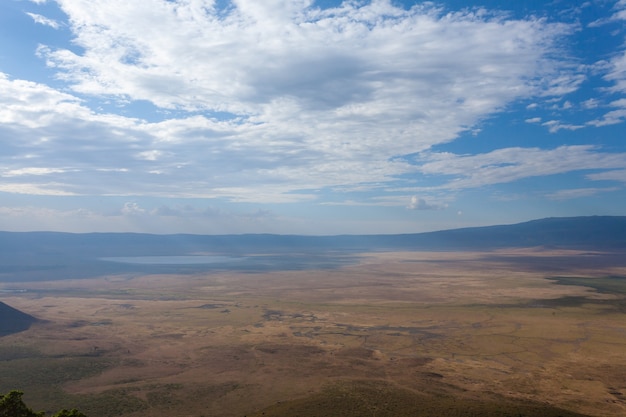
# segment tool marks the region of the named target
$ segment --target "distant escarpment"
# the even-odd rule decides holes
[[[48,270],[52,272],[68,260],[76,263],[85,258],[180,255],[195,253],[220,253],[224,254],[245,253],[264,253],[349,251],[422,250],[449,250],[488,249],[538,246],[577,249],[626,249],[626,216],[589,216],[587,217],[547,218],[515,224],[463,228],[421,233],[395,234],[315,236],[259,234],[223,235],[203,235],[185,234],[157,235],[134,233],[93,233],[81,234],[50,232],[0,232],[0,247],[4,248],[0,256],[0,274],[14,272],[27,273],[34,268],[39,269],[44,261]]]
[[[19,332],[29,329],[32,324],[38,321],[38,319],[30,315],[20,311],[0,301],[0,337]]]
[[[332,235],[328,236],[259,234],[219,235],[174,234],[162,235],[131,233],[91,233],[81,234],[50,232],[0,232],[0,283],[12,283],[19,288],[19,283],[48,280],[79,279],[98,276],[130,274],[193,274],[224,270],[250,272],[335,268],[359,262],[359,253],[393,251],[487,251],[498,249],[528,247],[608,252],[615,260],[622,259],[626,246],[626,216],[588,216],[590,217],[547,218],[515,224],[464,228],[421,233],[362,235]]]

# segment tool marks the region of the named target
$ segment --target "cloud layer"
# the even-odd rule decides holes
[[[386,180],[409,169],[402,164],[389,162],[390,157],[424,150],[435,144],[447,142],[513,100],[562,90],[573,82],[563,72],[561,61],[549,60],[556,41],[572,29],[538,20],[508,20],[481,10],[447,13],[428,5],[405,10],[380,0],[368,4],[344,3],[340,8],[321,10],[305,2],[234,2],[228,10],[218,10],[213,2],[123,1],[93,2],[59,1],[75,36],[76,52],[42,46],[39,51],[76,93],[111,98],[123,105],[126,100],[147,100],[164,109],[185,111],[182,116],[154,124],[112,115],[95,115],[77,100],[46,87],[2,78],[3,89],[17,92],[3,98],[4,119],[30,129],[30,143],[20,144],[24,148],[47,148],[46,161],[54,166],[31,166],[55,177],[63,192],[85,193],[95,185],[70,180],[86,168],[109,184],[117,178],[130,176],[140,180],[97,192],[217,195],[248,199],[251,188],[245,183],[260,181],[274,195],[296,190]],[[173,187],[153,187],[161,175],[171,177]],[[229,118],[219,121],[211,112],[227,112]],[[34,149],[26,155],[45,158]],[[106,161],[98,159],[98,153],[106,153]],[[64,155],[52,154],[58,148]]]
[[[477,8],[451,12],[427,2],[405,9],[389,1],[345,2],[334,8],[321,9],[310,0],[238,0],[227,3],[204,0],[161,0],[127,1],[57,0],[68,20],[61,22],[30,12],[33,21],[50,28],[69,28],[73,38],[66,48],[41,43],[37,52],[64,85],[63,90],[0,73],[0,134],[3,150],[0,160],[0,191],[24,194],[183,197],[219,198],[241,202],[274,203],[319,200],[323,190],[369,191],[386,194],[367,200],[372,204],[393,204],[419,210],[444,208],[449,197],[434,201],[442,193],[580,170],[602,170],[586,177],[591,180],[623,179],[626,156],[591,145],[553,146],[546,149],[518,146],[472,155],[436,152],[433,147],[450,142],[516,103],[557,100],[579,89],[591,70],[572,57],[563,42],[580,27],[533,17],[521,19]],[[626,52],[604,61],[602,74],[614,101],[586,100],[586,108],[607,108],[606,113],[580,125],[528,115],[526,122],[542,125],[554,132],[621,123],[626,117]],[[617,2],[612,19],[623,19],[626,3]]]

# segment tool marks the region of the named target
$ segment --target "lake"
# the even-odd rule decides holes
[[[101,260],[128,264],[145,265],[205,265],[219,263],[223,263],[240,262],[246,259],[243,257],[221,256],[213,255],[184,255],[180,256],[144,256],[122,257],[108,257],[100,258]]]

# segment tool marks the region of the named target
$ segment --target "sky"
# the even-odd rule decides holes
[[[480,1],[290,0],[0,0],[0,231],[124,232],[220,234],[266,233],[319,235],[405,233],[518,222],[547,217],[626,215],[626,0]]]

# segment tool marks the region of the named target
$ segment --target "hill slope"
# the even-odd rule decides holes
[[[0,337],[10,334],[20,332],[26,330],[34,323],[38,321],[36,318],[20,311],[0,301]]]

